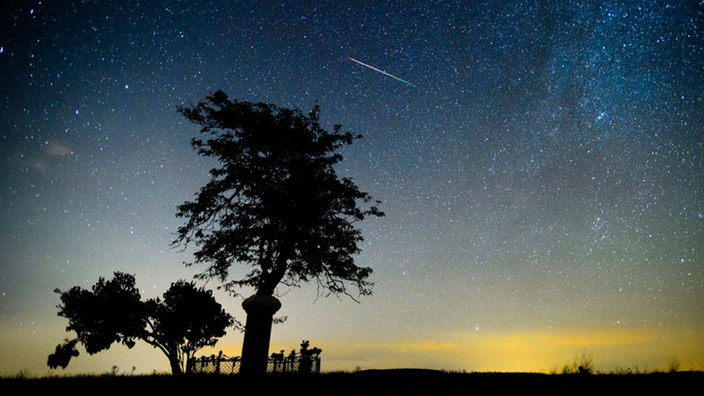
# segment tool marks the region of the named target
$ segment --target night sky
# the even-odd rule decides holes
[[[189,279],[206,267],[185,267],[191,253],[170,247],[179,224],[175,209],[207,183],[211,160],[196,156],[189,143],[199,130],[176,111],[179,105],[198,102],[219,89],[234,99],[309,110],[317,103],[326,129],[336,124],[364,138],[345,148],[338,169],[381,203],[386,216],[361,223],[365,240],[356,263],[373,268],[374,296],[354,300],[318,295],[314,286],[279,290],[286,322],[273,327],[272,351],[295,349],[303,338],[322,348],[323,370],[410,367],[476,371],[545,371],[570,363],[581,353],[591,354],[598,370],[664,368],[671,356],[681,361],[683,369],[704,369],[704,2],[698,1],[134,1],[6,1],[0,7],[0,374],[47,374],[46,357],[66,336],[66,320],[57,316],[55,288],[87,287],[117,271],[133,273],[145,298],[160,296],[176,279]],[[115,365],[123,372],[169,371],[166,357],[143,343],[131,350],[119,345],[91,357],[83,350],[65,372],[107,372]],[[232,329],[211,352],[239,356],[243,334]],[[217,291],[218,301],[241,322],[246,318],[239,299]]]

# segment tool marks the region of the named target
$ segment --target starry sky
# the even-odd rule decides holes
[[[361,223],[365,240],[356,263],[373,268],[374,294],[359,301],[318,295],[314,286],[278,290],[286,322],[273,327],[272,351],[295,349],[303,338],[322,348],[323,370],[411,367],[475,371],[549,371],[588,353],[598,370],[664,368],[668,359],[677,358],[685,369],[704,369],[704,1],[550,0],[482,1],[34,1],[8,0],[0,6],[0,376],[25,371],[41,376],[49,372],[45,358],[64,337],[67,321],[57,316],[55,288],[88,287],[117,270],[134,274],[144,298],[160,296],[176,279],[190,279],[203,268],[183,266],[192,253],[170,247],[179,224],[175,209],[207,183],[212,162],[195,154],[189,142],[199,129],[176,112],[178,105],[200,102],[210,93],[221,89],[234,99],[308,110],[319,103],[323,124],[365,136],[341,152],[346,159],[336,169],[382,202],[386,217]],[[105,372],[117,365],[122,372],[168,371],[167,359],[143,343],[130,350],[120,345],[91,357],[82,350],[65,373]],[[211,352],[239,356],[243,334],[232,329]],[[243,322],[242,299],[215,292],[227,311]],[[404,80],[408,84],[353,61],[349,57]]]

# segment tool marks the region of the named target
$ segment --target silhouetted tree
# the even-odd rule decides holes
[[[48,363],[51,368],[66,367],[72,356],[79,356],[75,346],[79,341],[90,355],[109,348],[115,342],[121,343],[132,349],[136,340],[141,340],[163,352],[168,357],[173,375],[189,372],[195,352],[204,347],[214,345],[220,337],[224,336],[227,328],[233,325],[234,320],[215,300],[211,291],[196,287],[193,282],[177,281],[164,293],[163,299],[149,299],[143,303],[133,275],[116,272],[112,280],[101,278],[89,291],[76,286],[66,292],[55,289],[61,296],[58,315],[69,319],[68,331],[76,331],[77,338],[57,347],[56,352],[49,357]]]
[[[182,372],[185,364],[186,372],[190,372],[195,353],[202,348],[214,346],[220,337],[224,336],[227,328],[233,325],[235,321],[221,306],[214,298],[211,291],[195,287],[194,283],[181,280],[173,283],[163,296],[163,301],[159,299],[146,301],[150,311],[149,326],[152,330],[146,341],[164,352],[169,359],[173,372],[178,365]]]
[[[360,252],[358,244],[363,239],[355,224],[368,216],[384,216],[376,206],[360,207],[359,203],[369,203],[370,196],[360,190],[350,178],[338,178],[333,166],[343,158],[336,150],[360,137],[341,132],[338,124],[329,133],[319,124],[319,107],[314,107],[307,117],[301,111],[281,108],[269,104],[232,101],[220,90],[196,105],[180,107],[179,111],[188,119],[202,127],[202,138],[194,138],[191,143],[199,155],[217,158],[218,166],[210,171],[211,179],[196,195],[196,200],[179,205],[177,216],[187,218],[186,224],[179,228],[175,245],[195,244],[194,263],[207,263],[207,269],[197,276],[204,279],[217,278],[232,292],[242,286],[253,286],[257,296],[272,296],[280,283],[295,287],[302,282],[315,281],[321,289],[328,293],[349,295],[346,284],[350,283],[356,287],[360,295],[370,295],[372,284],[367,280],[372,272],[371,268],[356,266],[352,256]],[[249,265],[252,269],[243,278],[228,280],[229,269],[235,262]],[[243,352],[243,368],[246,357]]]
[[[335,150],[359,137],[340,132],[340,126],[335,126],[331,134],[319,125],[319,108],[315,107],[307,117],[298,110],[282,109],[270,104],[231,101],[222,91],[218,91],[196,106],[180,108],[180,112],[188,119],[201,126],[206,138],[194,138],[191,143],[199,155],[217,158],[219,166],[210,171],[212,178],[200,191],[193,202],[187,202],[179,206],[177,216],[186,218],[188,223],[178,229],[177,245],[196,242],[195,263],[208,263],[208,268],[201,276],[205,278],[216,277],[230,288],[240,286],[253,286],[258,295],[271,296],[280,281],[292,286],[315,278],[323,288],[333,293],[346,293],[345,282],[352,282],[362,294],[369,294],[371,284],[366,281],[372,270],[356,266],[351,256],[360,251],[357,245],[362,239],[361,232],[352,225],[369,215],[380,216],[384,214],[374,206],[365,210],[358,207],[358,200],[368,202],[371,198],[347,178],[338,178],[332,166],[343,158]],[[227,281],[229,267],[236,262],[248,264],[254,268],[242,279]]]

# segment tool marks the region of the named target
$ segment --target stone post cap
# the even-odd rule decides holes
[[[243,301],[242,304],[243,309],[249,314],[251,313],[256,314],[260,313],[265,314],[269,314],[273,315],[275,313],[281,308],[281,304],[279,300],[272,296],[252,295]]]

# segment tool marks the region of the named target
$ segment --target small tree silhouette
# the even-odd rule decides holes
[[[115,272],[112,280],[106,281],[103,277],[93,286],[92,291],[74,287],[65,293],[55,289],[61,296],[58,315],[69,319],[68,331],[76,331],[77,338],[57,346],[55,353],[49,356],[48,364],[52,369],[59,366],[66,368],[71,358],[77,356],[76,344],[80,342],[91,355],[109,348],[115,342],[121,343],[132,349],[136,340],[141,340],[163,352],[167,357],[174,375],[190,372],[192,360],[196,351],[204,347],[214,345],[236,321],[215,301],[211,291],[196,287],[193,282],[177,281],[164,293],[163,299],[149,299],[143,303],[133,275]]]

